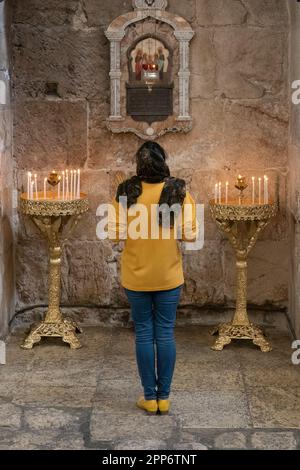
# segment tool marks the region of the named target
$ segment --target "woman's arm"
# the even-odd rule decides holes
[[[127,210],[119,203],[114,200],[109,206],[108,217],[108,235],[110,240],[114,242],[118,242],[127,239]]]
[[[181,240],[185,242],[195,242],[197,239],[199,228],[197,219],[196,204],[194,200],[188,192],[183,204],[182,211],[181,225],[179,228],[182,235]]]

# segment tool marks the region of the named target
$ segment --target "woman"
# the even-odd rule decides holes
[[[186,191],[185,181],[170,177],[170,171],[166,161],[166,154],[160,145],[154,142],[145,142],[137,152],[137,175],[123,182],[118,188],[113,213],[110,217],[109,228],[110,238],[114,240],[126,239],[121,266],[121,280],[130,304],[135,327],[137,364],[145,395],[137,401],[137,406],[151,414],[168,413],[170,408],[169,398],[176,357],[176,348],[174,336],[176,313],[184,280],[181,254],[178,245],[177,233],[183,241],[196,241],[196,212],[194,200]],[[141,236],[131,233],[131,223],[137,218],[134,212],[138,209],[143,216],[133,225],[135,229],[144,224],[144,230],[140,230]],[[171,206],[175,211],[170,213]],[[170,222],[169,228],[166,222]]]

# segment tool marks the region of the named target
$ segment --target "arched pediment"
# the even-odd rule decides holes
[[[153,18],[160,21],[168,24],[174,29],[174,33],[178,32],[182,33],[186,33],[188,39],[192,39],[194,33],[189,23],[182,17],[171,13],[166,11],[148,10],[141,10],[143,11],[136,10],[119,16],[110,24],[106,32],[106,36],[110,39],[116,38],[121,39],[123,38],[125,34],[126,28],[133,24],[138,22],[147,18]]]
[[[192,120],[189,107],[189,81],[190,77],[189,62],[189,43],[195,34],[187,20],[176,14],[166,11],[168,0],[133,0],[133,11],[121,15],[111,22],[105,33],[110,42],[111,65],[110,69],[111,91],[111,112],[107,121],[108,127],[113,133],[132,132],[144,139],[155,139],[167,132],[188,132],[192,127]],[[157,36],[153,33],[145,36],[144,24],[152,25],[154,19],[155,27],[165,30],[162,35],[168,30],[169,38],[173,40],[173,49],[171,54],[176,64],[176,72],[167,84],[165,79],[169,70],[156,75],[161,83],[152,89],[149,83],[149,90],[143,91],[143,83],[133,84],[127,83],[126,77],[130,68],[124,69],[124,64],[128,59],[128,51],[132,45],[137,43],[138,39]],[[151,66],[159,70],[159,61],[166,65],[165,56],[162,52],[160,60],[156,52],[156,66],[152,59]],[[138,70],[137,77],[141,75],[142,71]],[[146,76],[144,71],[141,76]],[[176,55],[172,54],[175,49]],[[135,106],[130,105],[133,101]],[[130,35],[134,30],[134,34]]]

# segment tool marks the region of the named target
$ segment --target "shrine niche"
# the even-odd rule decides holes
[[[154,139],[168,132],[189,132],[192,127],[192,120],[189,109],[189,82],[190,78],[189,63],[189,44],[194,34],[188,22],[180,16],[166,12],[167,0],[133,0],[134,11],[123,15],[114,20],[106,31],[106,35],[111,45],[111,67],[110,71],[111,87],[111,112],[107,121],[108,127],[112,132],[119,133],[132,132],[144,139]]]

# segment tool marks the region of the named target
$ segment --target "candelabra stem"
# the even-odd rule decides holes
[[[221,231],[227,236],[235,252],[236,258],[236,307],[232,322],[219,325],[211,332],[219,335],[212,349],[216,351],[220,351],[234,339],[239,339],[252,340],[255,345],[259,346],[262,352],[268,352],[272,349],[264,334],[262,329],[249,321],[247,310],[247,266],[248,256],[258,239],[259,235],[266,226],[277,211],[276,205],[261,206],[231,205],[224,206],[221,204],[217,204],[212,201],[211,206],[212,215]]]
[[[75,226],[81,215],[73,215],[75,216],[55,217],[33,217],[33,220],[37,226],[48,239],[49,264],[48,269],[48,300],[49,304],[45,320],[32,329],[29,335],[25,340],[22,346],[25,349],[32,349],[35,343],[41,342],[42,337],[59,337],[65,342],[69,344],[72,349],[79,349],[81,345],[75,333],[82,331],[75,322],[64,318],[60,309],[61,279],[61,255],[62,251],[61,244],[61,234],[64,227],[72,217],[71,229]]]
[[[51,239],[49,241],[49,261],[48,284],[48,291],[49,305],[45,320],[46,323],[54,323],[61,322],[63,319],[62,314],[60,310],[60,302],[61,280],[61,247],[56,235]]]
[[[247,259],[244,257],[242,257],[237,254],[236,265],[236,273],[237,271],[236,278],[237,279],[236,286],[236,309],[234,317],[231,325],[240,325],[247,326],[251,324],[248,318],[247,309]]]

